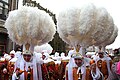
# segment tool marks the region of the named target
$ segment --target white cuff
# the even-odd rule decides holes
[[[13,75],[15,79],[19,79],[19,78],[16,74],[15,72]]]

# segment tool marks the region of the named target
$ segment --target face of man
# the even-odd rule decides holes
[[[46,57],[45,55],[42,55],[42,56],[43,61]]]
[[[26,62],[30,62],[32,55],[28,54],[23,54],[23,57]]]
[[[14,54],[10,54],[11,58],[14,58]]]
[[[105,53],[100,52],[99,54],[98,52],[98,56],[101,58],[105,57],[104,56],[103,54]]]
[[[74,59],[77,66],[80,67],[82,64],[83,63],[82,59],[78,58],[76,58]]]

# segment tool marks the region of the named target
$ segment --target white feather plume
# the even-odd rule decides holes
[[[106,47],[108,45],[112,44],[115,40],[118,35],[118,30],[117,26],[114,26],[114,30],[113,33],[110,38],[105,41],[101,44],[99,45]]]
[[[93,44],[97,46],[99,45],[105,41],[110,38],[113,33],[114,29],[114,23],[112,18],[105,8],[98,8],[97,12],[98,16],[96,16],[96,26],[93,31],[92,33],[92,37],[95,41],[97,43]]]
[[[50,52],[51,54],[53,49],[50,44],[46,43],[47,44],[44,44],[40,46],[35,46],[34,51],[38,53],[42,53],[44,49],[45,50],[48,51],[46,52],[50,54]]]
[[[112,34],[114,29],[114,25],[112,17],[110,16],[106,9],[102,8],[99,8],[97,7],[93,4],[89,4],[87,5],[86,5],[80,8],[78,7],[73,7],[60,12],[58,16],[57,14],[57,30],[59,34],[59,35],[63,40],[64,41],[69,44],[73,46],[76,46],[78,44],[82,46],[89,46],[94,44],[96,45],[101,43],[108,39]]]
[[[45,12],[35,7],[30,7],[24,6],[22,7],[17,10],[12,11],[10,12],[8,17],[5,23],[5,27],[7,28],[10,39],[14,42],[15,42],[20,45],[27,43],[29,43],[33,45],[39,45],[37,44],[41,45],[48,42],[52,40],[54,35],[56,31],[55,25],[51,17]]]

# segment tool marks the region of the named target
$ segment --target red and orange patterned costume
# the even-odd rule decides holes
[[[81,79],[82,80],[82,74],[81,73],[77,74],[78,67],[73,67],[73,71],[72,69],[73,73],[73,80],[78,80],[80,77]],[[91,71],[89,67],[86,67],[86,69],[85,80],[93,80],[91,74],[91,72],[89,71]],[[68,80],[68,69],[66,69],[66,80]]]
[[[8,71],[7,66],[8,61],[4,60],[0,60],[0,80],[8,80],[9,79],[9,75]],[[2,71],[6,70],[8,72],[5,73]]]
[[[59,66],[52,61],[53,62],[43,63],[41,69],[42,67],[42,72],[43,80],[55,80],[59,79]]]

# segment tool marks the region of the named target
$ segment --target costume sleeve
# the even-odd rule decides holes
[[[20,78],[18,77],[17,77],[16,73],[13,73],[12,78],[12,80],[18,80]]]
[[[41,64],[39,63],[37,63],[37,67],[38,75],[39,80],[42,80],[42,75]]]

